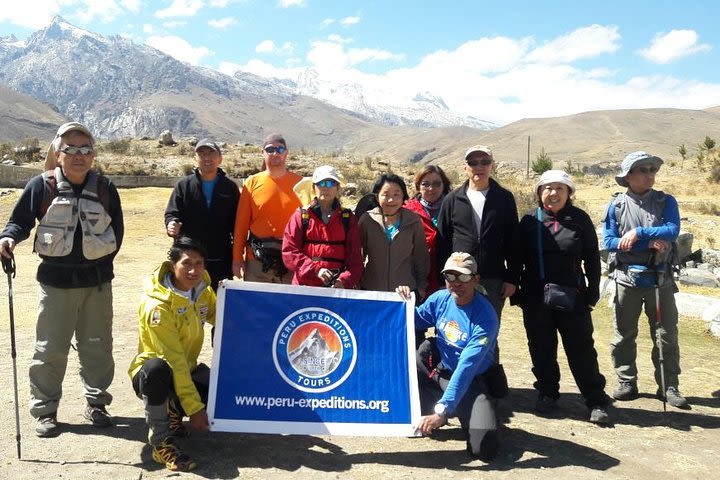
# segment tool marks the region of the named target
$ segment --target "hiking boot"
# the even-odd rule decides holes
[[[152,445],[152,454],[153,460],[160,464],[164,464],[166,468],[172,471],[180,471],[185,472],[190,471],[197,467],[196,463],[192,461],[189,457],[178,448],[173,438],[171,437],[164,439],[158,446]]]
[[[38,437],[45,438],[55,437],[60,433],[58,424],[57,419],[56,412],[38,417],[36,423],[35,432]]]
[[[606,407],[602,406],[595,406],[591,408],[589,420],[592,423],[602,426],[606,426],[610,424],[609,417]]]
[[[549,414],[553,412],[557,409],[557,399],[546,395],[540,394],[537,399],[535,406],[535,411],[540,414]]]
[[[686,399],[680,392],[677,388],[672,386],[667,388],[666,392],[665,399],[671,406],[682,409],[688,408],[689,406]],[[664,400],[663,399],[662,391],[658,388],[657,395],[660,400]]]
[[[113,425],[112,417],[110,415],[107,411],[105,405],[96,405],[88,404],[85,409],[83,413],[84,418],[90,421],[93,426],[102,428],[109,427]]]
[[[620,401],[629,401],[637,399],[639,395],[637,385],[635,382],[619,382],[618,387],[614,390],[613,394],[613,398]]]
[[[171,434],[175,437],[184,437],[188,436],[188,432],[183,422],[183,416],[176,410],[169,405],[168,406],[168,411],[169,427]]]

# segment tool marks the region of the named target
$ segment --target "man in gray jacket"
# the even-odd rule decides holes
[[[610,203],[604,221],[603,233],[605,246],[610,253],[609,264],[616,282],[615,311],[615,332],[611,344],[611,356],[619,383],[612,396],[618,401],[636,400],[639,394],[637,382],[636,347],[639,317],[643,306],[648,317],[653,347],[652,353],[658,397],[679,408],[688,408],[687,402],[678,389],[680,369],[678,335],[678,314],[673,293],[677,291],[671,271],[672,245],[679,233],[680,217],[677,202],[674,197],[654,189],[655,176],[663,162],[660,158],[642,151],[629,153],[622,162],[620,174],[615,177],[617,184],[627,188],[626,192],[618,194]],[[660,364],[659,350],[655,336],[661,327],[664,331],[662,335],[664,365]],[[663,383],[661,367],[665,366]]]

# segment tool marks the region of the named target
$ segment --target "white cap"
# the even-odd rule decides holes
[[[539,180],[536,185],[536,191],[537,193],[542,186],[552,183],[558,183],[565,184],[569,188],[571,196],[575,191],[575,187],[574,183],[572,179],[568,173],[562,170],[546,170],[541,176]]]
[[[316,184],[322,180],[331,179],[341,184],[344,182],[342,175],[332,166],[328,165],[323,165],[316,168],[313,173],[312,180],[313,184]]]
[[[466,161],[470,155],[477,152],[481,152],[486,154],[488,155],[490,159],[494,159],[492,151],[488,146],[482,145],[475,145],[466,150],[465,157]]]

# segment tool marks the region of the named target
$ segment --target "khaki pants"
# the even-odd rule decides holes
[[[247,260],[244,275],[244,280],[248,281],[268,283],[291,284],[292,282],[292,272],[286,272],[283,276],[278,276],[275,271],[271,269],[265,272],[262,269],[262,263],[254,258]]]
[[[97,286],[81,288],[62,289],[40,284],[35,350],[29,371],[30,383],[30,413],[35,417],[56,412],[62,395],[62,382],[66,371],[71,339],[75,336],[80,366],[79,372],[88,404],[109,405],[113,398],[107,391],[114,377],[114,362],[112,354],[112,291],[110,281]]]

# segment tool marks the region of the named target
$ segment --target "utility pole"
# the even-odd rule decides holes
[[[527,144],[527,161],[526,174],[526,178],[529,178],[530,162],[530,135],[528,135]]]

